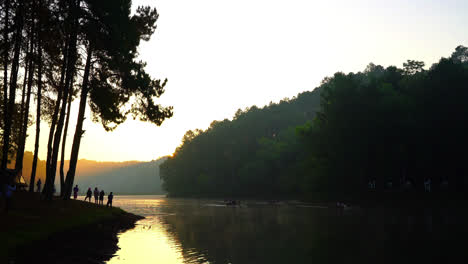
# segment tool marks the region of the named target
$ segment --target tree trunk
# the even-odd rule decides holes
[[[52,117],[47,146],[46,169],[46,180],[43,190],[44,194],[48,186],[47,175],[50,175],[50,166],[52,151],[52,143],[54,138],[54,134],[58,117],[59,110],[60,104],[62,100],[63,84],[65,79],[65,75],[67,63],[68,47],[69,44],[68,39],[65,42],[65,48],[63,56],[64,58],[62,64],[59,87],[58,91],[56,104],[54,110]]]
[[[42,45],[41,41],[42,35],[42,25],[39,19],[38,38],[38,62],[37,60],[38,68],[38,74],[37,78],[38,82],[37,87],[37,95],[36,130],[34,152],[30,182],[30,187],[29,191],[34,193],[34,186],[37,166],[38,152],[39,146],[40,126],[41,114],[40,116],[41,110],[42,82]],[[39,7],[42,8],[42,0],[39,0]]]
[[[80,99],[79,110],[75,132],[72,147],[68,170],[65,183],[65,189],[63,199],[67,200],[70,198],[74,180],[78,158],[79,149],[81,141],[82,136],[84,132],[83,129],[83,125],[84,117],[89,89],[89,77],[92,66],[91,65],[92,49],[90,44],[88,49],[88,53],[85,67],[82,86]]]
[[[29,111],[31,94],[33,78],[34,68],[35,66],[31,59],[29,66],[30,70],[28,79],[27,92],[25,107],[24,111],[23,122],[21,128],[20,142],[19,143],[15,166],[15,170],[19,172],[22,176],[23,161],[25,144],[26,142],[27,131],[27,127],[29,119]]]
[[[4,69],[3,90],[3,95],[4,117],[4,124],[7,124],[9,115],[8,109],[8,75],[9,53],[9,41],[8,36],[9,26],[8,28],[9,22],[9,16],[10,2],[9,0],[5,0],[5,15],[4,36],[5,48],[4,52],[3,65]],[[8,161],[8,155],[9,141],[8,137],[4,133],[3,137],[2,160],[0,165],[2,170],[6,169]]]
[[[26,102],[24,106],[22,104],[22,112],[20,117],[23,121],[21,126],[20,133],[17,155],[16,156],[15,170],[22,175],[23,162],[24,152],[27,134],[27,130],[29,118],[29,112],[31,93],[32,86],[35,67],[34,56],[34,33],[35,35],[34,10],[33,12],[31,22],[30,41],[30,45],[29,54],[27,55],[28,63],[27,68],[29,68],[26,98]],[[33,1],[33,10],[35,7],[35,1]],[[26,76],[26,69],[25,74]]]
[[[63,93],[62,104],[60,108],[60,112],[55,131],[53,142],[52,151],[50,159],[49,169],[49,173],[46,180],[47,185],[46,194],[46,198],[51,199],[53,185],[55,181],[55,177],[57,168],[57,163],[58,155],[60,144],[61,136],[63,129],[65,116],[65,112],[68,100],[69,81],[69,71],[74,71],[74,66],[71,61],[76,62],[76,56],[71,55],[69,58],[69,63],[67,67],[67,75],[66,79]]]
[[[26,95],[27,80],[29,69],[29,60],[28,56],[26,56],[25,63],[24,77],[23,82],[21,102],[20,111],[20,117],[22,117],[24,116],[24,112]],[[23,133],[22,129],[24,128],[21,125],[20,127],[20,135],[24,134]],[[28,53],[28,50],[26,50],[26,53]],[[29,45],[30,44],[26,45],[29,46]],[[16,162],[15,165],[16,167]]]
[[[47,174],[45,190],[46,198],[50,200],[52,197],[55,178],[57,166],[57,161],[60,143],[64,123],[66,104],[67,106],[68,91],[70,87],[70,83],[73,76],[75,72],[75,66],[77,58],[77,45],[78,25],[78,21],[77,10],[75,10],[74,5],[71,5],[70,12],[72,15],[73,26],[70,38],[70,45],[68,51],[68,58],[65,82],[63,94],[62,105],[60,109],[60,113],[53,141],[52,151],[50,159],[49,169],[49,173]],[[79,5],[79,1],[75,4]]]
[[[23,79],[21,105],[20,116],[23,116],[24,114],[24,108],[26,93],[27,81],[29,69],[29,59],[26,55],[25,62],[24,79]],[[25,51],[28,52],[28,50]]]
[[[63,192],[65,184],[64,168],[65,154],[65,150],[67,135],[70,116],[72,99],[73,85],[73,78],[69,89],[70,91],[70,95],[68,98],[67,112],[66,117],[64,131],[62,142],[61,158],[60,167],[60,181],[61,191],[60,196],[63,196],[64,192]]]
[[[23,4],[24,3],[20,2],[17,8],[15,15],[15,37],[14,56],[12,62],[10,82],[9,88],[8,109],[6,116],[6,121],[4,129],[4,139],[3,154],[2,161],[6,159],[6,163],[8,160],[8,153],[10,145],[10,138],[13,120],[13,114],[14,110],[16,93],[18,72],[19,64],[19,59],[21,51],[22,40],[23,20]]]

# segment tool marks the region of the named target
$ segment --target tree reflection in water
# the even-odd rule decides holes
[[[146,249],[146,253],[138,253],[152,255],[151,259],[158,260],[162,263],[326,263],[358,262],[363,263],[404,263],[425,261],[429,263],[439,260],[443,262],[455,256],[466,255],[461,243],[456,244],[454,235],[467,234],[466,215],[455,209],[441,208],[414,210],[378,209],[357,209],[345,210],[330,208],[302,207],[286,204],[274,206],[259,202],[247,202],[245,207],[228,207],[216,205],[216,201],[187,199],[175,199],[157,198],[161,200],[152,205],[135,203],[127,208],[122,208],[135,213],[144,212],[147,217],[143,225],[152,226],[133,231],[142,235],[133,244],[143,243],[152,245],[154,249]],[[125,234],[121,235],[119,245],[123,249],[117,253],[121,259],[125,257]],[[174,252],[171,261],[160,252]],[[151,237],[151,240],[144,240],[145,236]],[[159,258],[153,256],[159,254]]]

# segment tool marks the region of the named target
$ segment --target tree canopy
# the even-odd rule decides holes
[[[166,119],[172,117],[172,107],[165,107],[157,103],[158,99],[164,92],[167,80],[154,79],[145,70],[146,63],[138,59],[138,46],[142,40],[149,40],[156,28],[156,22],[159,16],[156,9],[146,6],[141,6],[131,13],[131,0],[1,0],[0,5],[0,58],[2,74],[1,79],[1,103],[2,152],[1,169],[6,169],[11,157],[16,157],[15,168],[18,174],[22,173],[23,156],[28,127],[32,124],[29,111],[32,94],[36,96],[36,140],[30,186],[30,192],[34,184],[39,146],[40,120],[45,119],[50,125],[47,147],[45,194],[50,200],[54,184],[60,146],[62,146],[60,177],[61,190],[69,191],[61,194],[67,199],[73,183],[81,140],[84,133],[83,124],[86,106],[89,102],[93,122],[100,122],[105,130],[110,131],[125,121],[128,116],[159,125]],[[66,140],[72,100],[79,96],[80,102],[70,159],[70,165],[66,180],[63,168],[65,154],[64,147]],[[21,90],[21,102],[16,95]]]
[[[345,74],[340,72],[324,79],[321,85],[311,92],[302,93],[295,98],[259,109],[255,107],[237,113],[233,120],[214,121],[208,130],[188,131],[181,145],[162,166],[161,173],[165,187],[171,196],[211,196],[310,197],[320,195],[329,197],[358,196],[368,192],[370,182],[376,183],[374,191],[402,190],[406,188],[422,191],[425,182],[430,180],[434,191],[452,190],[457,191],[465,190],[468,185],[467,156],[463,150],[468,147],[468,141],[464,135],[468,130],[466,119],[468,112],[465,102],[468,98],[468,73],[467,48],[459,45],[450,58],[443,58],[428,69],[424,69],[424,63],[412,60],[403,63],[403,69],[392,66],[386,68],[370,63],[363,72]]]

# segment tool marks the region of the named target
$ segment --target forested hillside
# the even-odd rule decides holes
[[[261,108],[253,107],[244,111],[239,111],[232,120],[216,121],[206,130],[187,131],[182,144],[162,166],[161,171],[165,189],[173,196],[218,196],[295,197],[360,195],[371,190],[376,191],[404,190],[422,191],[425,183],[430,185],[432,191],[463,191],[467,188],[468,158],[464,151],[468,146],[468,104],[468,49],[460,45],[449,58],[444,58],[426,70],[423,62],[409,60],[403,64],[403,69],[392,66],[386,68],[371,63],[363,72],[345,74],[340,72],[323,80],[322,84],[313,91],[300,94],[295,98]]]
[[[182,145],[176,150],[173,156],[162,165],[161,170],[165,188],[172,195],[215,195],[233,195],[262,196],[281,193],[286,194],[297,191],[301,187],[299,182],[293,183],[289,180],[289,173],[285,168],[293,163],[301,153],[297,149],[298,143],[294,133],[295,127],[313,118],[315,113],[319,108],[320,98],[319,89],[309,92],[305,92],[292,99],[285,99],[276,104],[272,103],[262,108],[254,106],[244,110],[238,110],[232,120],[214,121],[207,130],[187,131],[184,136]]]

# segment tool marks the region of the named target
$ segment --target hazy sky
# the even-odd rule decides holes
[[[174,106],[174,117],[164,122],[161,127],[146,123],[129,120],[110,133],[105,132],[99,124],[93,124],[88,117],[84,125],[85,133],[80,150],[80,158],[106,161],[151,160],[174,152],[186,130],[198,128],[206,129],[213,120],[231,119],[237,109],[254,105],[261,106],[314,89],[323,78],[337,72],[361,71],[371,62],[385,66],[394,65],[400,67],[406,59],[423,60],[428,67],[443,57],[449,56],[458,44],[468,46],[468,0],[425,1],[343,0],[235,0],[134,0],[132,5],[150,5],[156,7],[160,15],[157,29],[151,40],[142,44],[139,51],[142,59],[148,63],[147,70],[154,78],[169,79],[165,92],[159,100],[161,104]],[[41,147],[40,158],[44,160],[49,128],[45,124],[41,129]],[[30,128],[26,150],[33,150],[34,141],[34,127]],[[75,130],[76,108],[68,135],[70,144]]]

